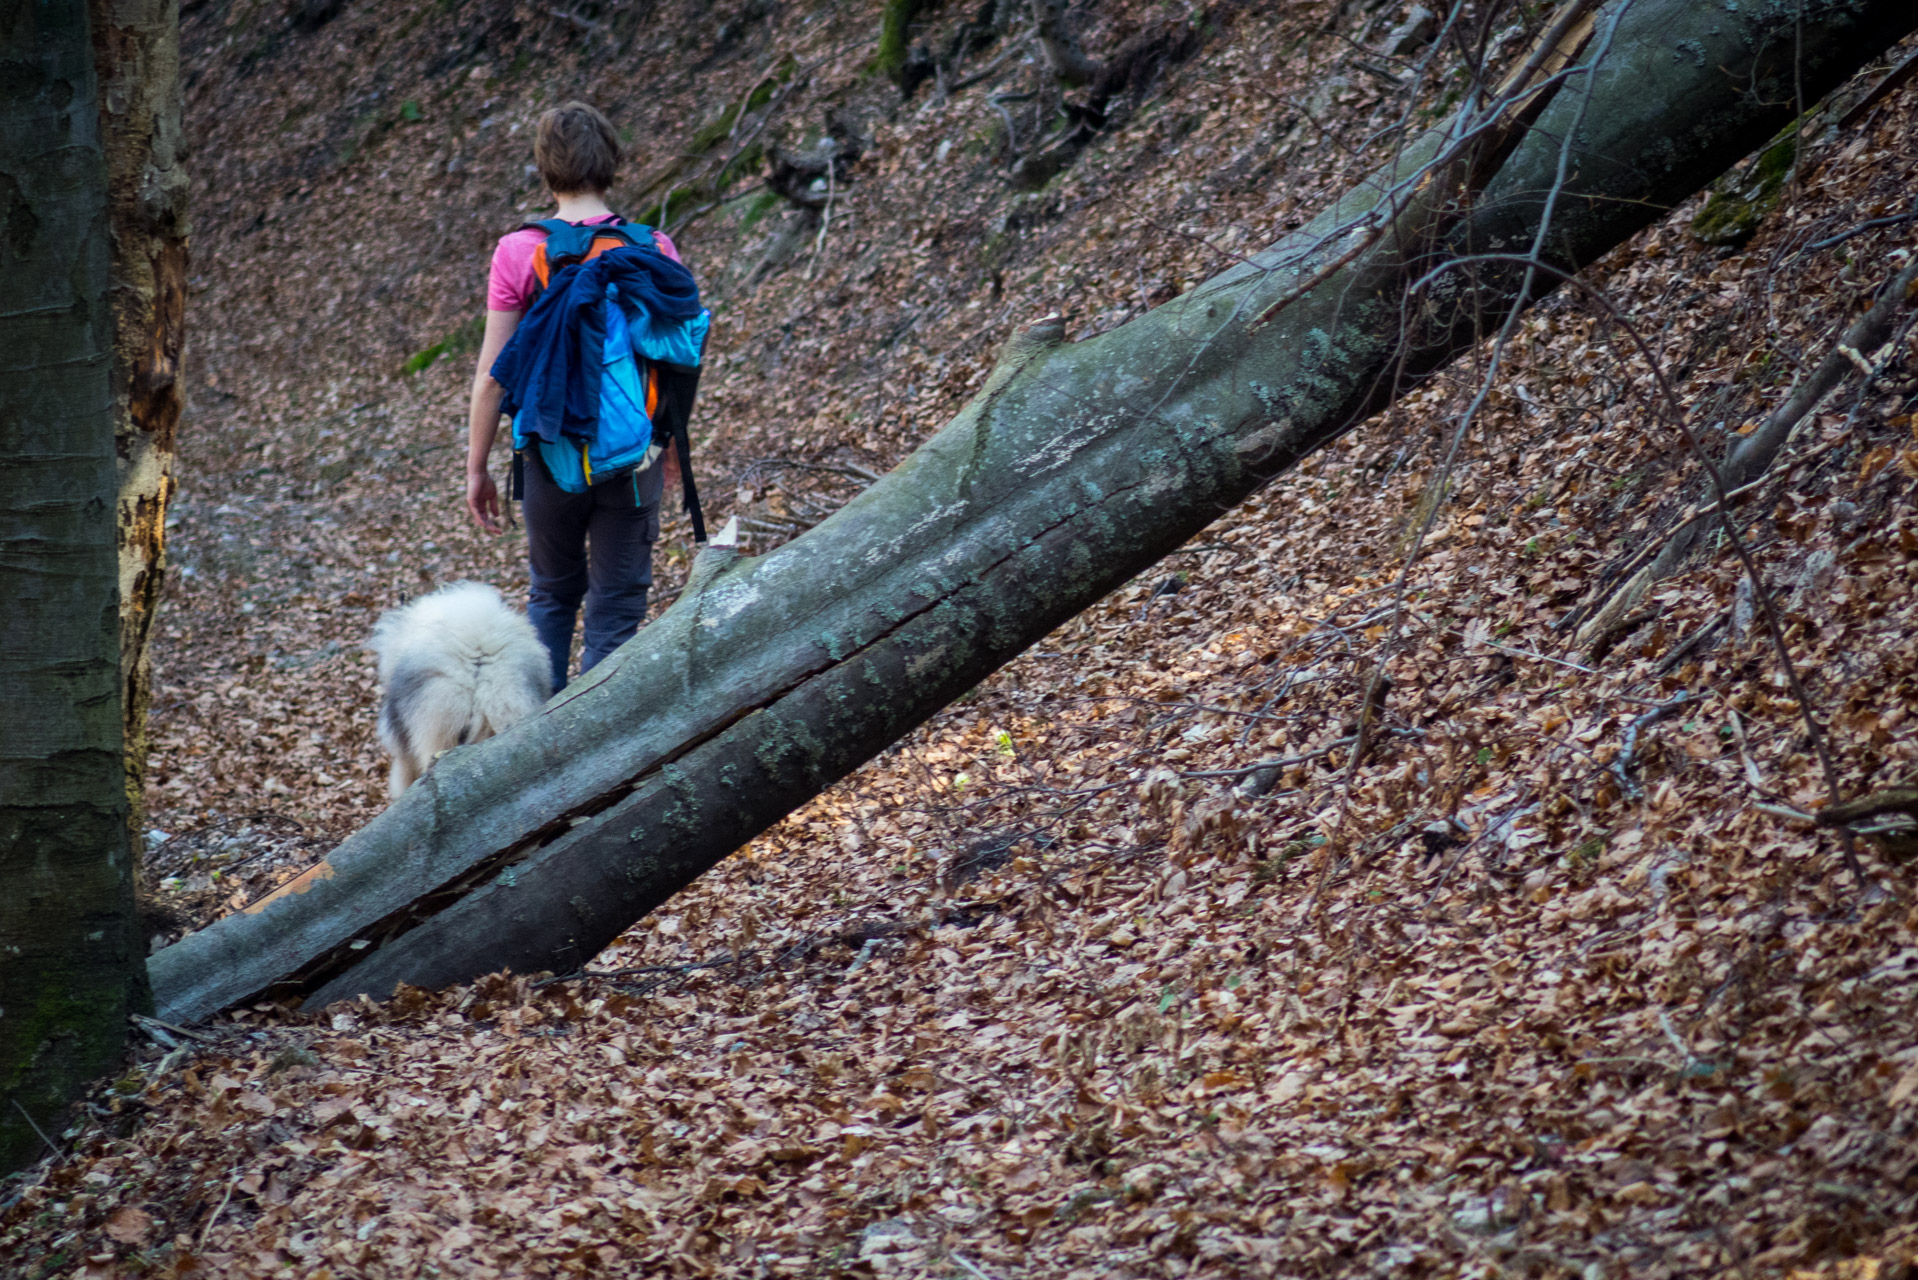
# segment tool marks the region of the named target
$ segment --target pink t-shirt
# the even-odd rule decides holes
[[[487,295],[487,309],[495,311],[525,311],[536,291],[537,284],[533,264],[535,251],[545,237],[545,233],[535,228],[522,228],[500,238],[492,259]],[[673,243],[662,231],[654,230],[653,235],[659,251],[676,262],[682,261]],[[615,215],[606,215],[573,225],[589,225],[610,221]]]

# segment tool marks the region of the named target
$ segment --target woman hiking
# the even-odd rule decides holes
[[[678,451],[653,444],[646,418],[639,419],[648,436],[628,465],[595,470],[583,444],[562,444],[556,427],[536,440],[525,439],[527,416],[520,414],[514,441],[528,543],[530,569],[529,618],[552,659],[555,691],[566,685],[572,636],[581,603],[586,606],[582,674],[632,637],[645,617],[666,470],[678,470]],[[488,532],[500,531],[500,495],[487,466],[503,414],[528,409],[536,420],[559,422],[563,416],[554,404],[575,408],[579,393],[564,388],[540,401],[552,378],[550,351],[579,349],[580,338],[562,333],[532,333],[537,323],[549,328],[580,323],[553,298],[521,332],[523,320],[550,280],[557,288],[567,277],[549,270],[544,250],[558,246],[567,228],[623,225],[605,201],[622,154],[611,121],[589,104],[570,102],[542,113],[537,123],[533,159],[556,205],[550,220],[521,227],[500,239],[491,261],[483,339],[471,392],[466,470],[466,502],[473,519]],[[679,264],[678,252],[665,233],[632,226],[627,239]],[[682,307],[687,290],[697,310],[697,291],[681,266],[664,269],[677,293],[666,305]],[[622,327],[626,322],[610,304],[588,323]],[[600,249],[608,237],[587,233],[566,240]],[[597,360],[580,360],[594,380],[601,376]],[[654,406],[643,388],[637,397],[649,412]],[[520,352],[531,340],[544,344],[538,351]],[[639,365],[639,379],[649,377],[649,366]]]

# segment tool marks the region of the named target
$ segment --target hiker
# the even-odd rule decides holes
[[[470,400],[466,498],[471,515],[488,533],[501,530],[500,496],[487,464],[503,412],[513,420],[514,493],[522,501],[530,564],[529,618],[552,659],[555,692],[566,685],[573,629],[582,600],[586,606],[582,675],[631,637],[644,620],[667,471],[681,472],[697,541],[705,540],[687,465],[685,429],[707,322],[695,285],[665,233],[625,222],[605,203],[621,154],[611,121],[590,105],[572,101],[540,115],[534,143],[534,161],[557,206],[552,217],[502,236],[491,261],[484,334]]]

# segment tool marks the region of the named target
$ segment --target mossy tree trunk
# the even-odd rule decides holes
[[[145,977],[135,939],[123,751],[114,507],[116,492],[107,190],[86,6],[76,4],[10,5],[0,24],[0,266],[6,282],[0,313],[0,646],[0,1016],[0,1171],[34,1159],[44,1144],[34,1128],[58,1135],[70,1100],[117,1061]]]
[[[908,60],[911,40],[911,25],[922,5],[922,0],[886,0],[881,15],[881,25],[875,61],[877,69],[896,82],[901,78]]]
[[[1821,94],[1918,23],[1906,0],[1814,0],[1802,7],[1726,6],[1714,0],[1613,0],[1595,18],[1612,43],[1596,73],[1572,76],[1510,150],[1477,157],[1483,178],[1468,209],[1421,165],[1444,150],[1445,129],[1427,135],[1306,228],[1150,314],[1083,344],[1064,345],[1056,323],[1019,334],[979,395],[950,425],[830,520],[762,558],[703,554],[675,607],[534,718],[495,740],[450,752],[400,801],[292,886],[156,955],[151,967],[162,1012],[193,1019],[266,990],[309,994],[309,1002],[392,991],[399,980],[433,988],[500,968],[570,970],[744,842],[902,736],[1036,640],[1173,550],[1276,475],[1359,423],[1495,329],[1521,298],[1522,270],[1475,256],[1529,250],[1562,165],[1568,177],[1542,250],[1560,268],[1591,263],[1773,134],[1797,93]],[[1467,261],[1414,299],[1412,283],[1461,258]]]
[[[147,755],[146,722],[151,690],[148,644],[162,585],[166,509],[171,490],[174,438],[185,401],[180,378],[187,268],[187,177],[183,162],[178,0],[89,0],[108,179],[112,245],[111,287],[114,327],[112,386],[116,412],[121,676],[131,840],[137,859]]]

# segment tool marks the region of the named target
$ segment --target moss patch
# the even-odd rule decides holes
[[[438,341],[409,357],[402,365],[402,373],[408,376],[415,375],[431,367],[445,357],[477,351],[484,336],[484,318],[476,315]]]
[[[1765,217],[1776,207],[1784,186],[1792,171],[1801,121],[1793,121],[1750,164],[1713,184],[1707,203],[1693,219],[1690,230],[1697,239],[1709,245],[1738,246],[1749,240]]]

